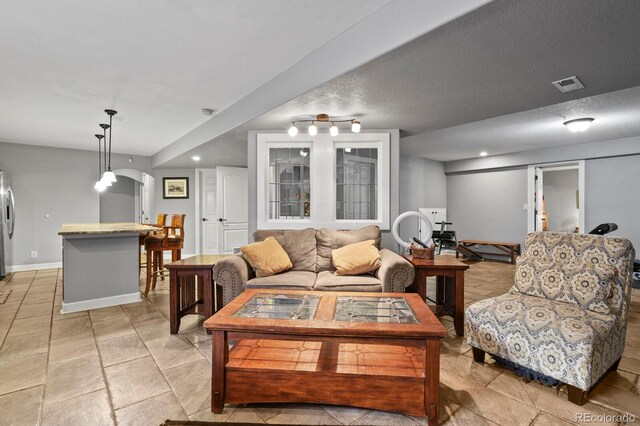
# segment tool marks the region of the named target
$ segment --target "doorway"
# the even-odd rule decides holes
[[[218,254],[217,239],[217,207],[216,190],[217,176],[216,169],[196,169],[196,209],[197,215],[196,246],[199,254]]]
[[[100,194],[100,208],[99,217],[101,223],[128,222],[148,223],[150,218],[150,212],[153,208],[154,178],[145,172],[133,169],[118,169],[113,171],[117,178],[117,182]]]
[[[528,232],[540,231],[585,233],[584,200],[584,161],[529,166],[528,193]]]
[[[196,169],[196,208],[197,216],[196,247],[199,254],[215,254],[232,253],[234,248],[247,244],[248,240],[248,173],[247,168],[230,167],[220,167],[212,169]]]

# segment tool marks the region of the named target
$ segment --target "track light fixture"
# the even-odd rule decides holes
[[[329,130],[329,134],[334,137],[339,134],[339,129],[336,123],[351,123],[351,131],[354,133],[359,133],[361,129],[361,123],[355,119],[342,119],[338,120],[329,118],[331,117],[327,114],[318,114],[314,119],[296,120],[291,122],[291,126],[288,130],[288,134],[292,137],[296,136],[299,132],[296,123],[311,123],[308,127],[307,131],[310,136],[315,136],[318,132],[318,127],[315,123],[331,123]]]

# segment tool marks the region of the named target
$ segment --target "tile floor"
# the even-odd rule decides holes
[[[60,315],[62,275],[58,269],[16,273],[7,281],[0,281],[0,290],[12,290],[7,300],[0,307],[0,425],[17,425],[158,425],[168,418],[237,422],[302,424],[407,425],[426,424],[425,420],[392,413],[344,407],[309,405],[271,405],[227,406],[221,415],[212,415],[209,402],[211,342],[196,316],[185,317],[179,335],[169,335],[168,290],[163,283],[140,303],[64,315]],[[640,418],[640,291],[634,290],[627,337],[627,347],[618,372],[610,373],[589,397],[589,402],[581,408],[569,403],[564,392],[532,383],[525,383],[512,374],[494,365],[473,363],[469,347],[462,338],[455,337],[452,322],[444,316],[442,321],[451,334],[443,341],[441,359],[441,423],[455,425],[567,425],[578,421],[577,415],[613,415],[629,413]],[[465,304],[504,293],[513,281],[513,265],[481,261],[472,265],[466,276]]]

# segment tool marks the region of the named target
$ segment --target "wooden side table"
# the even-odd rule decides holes
[[[436,276],[436,300],[432,301],[437,304],[437,309],[453,317],[456,334],[461,337],[464,336],[464,271],[468,269],[468,265],[455,259],[446,257],[438,257],[432,260],[415,258],[411,255],[403,255],[414,266],[415,272],[415,276],[414,283],[406,291],[417,292],[426,303],[427,298],[426,293],[426,281],[427,277]]]
[[[179,330],[181,317],[190,314],[203,314],[206,319],[212,316],[221,306],[222,301],[221,288],[216,287],[212,277],[212,271],[216,262],[230,255],[198,255],[170,263],[164,266],[170,271],[170,334],[176,334]]]

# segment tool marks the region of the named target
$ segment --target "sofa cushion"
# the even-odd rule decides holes
[[[287,254],[278,242],[274,237],[267,237],[264,241],[247,245],[240,248],[245,258],[255,271],[257,277],[267,277],[287,270],[292,268],[292,264]]]
[[[323,228],[317,231],[316,235],[317,245],[317,272],[326,271],[336,271],[332,263],[332,251],[345,246],[351,244],[368,240],[374,240],[376,248],[380,249],[381,233],[379,226],[372,225],[356,230],[349,230],[343,231]]]
[[[362,242],[351,244],[332,251],[332,262],[336,269],[335,275],[359,275],[372,272],[378,269],[381,263],[379,250],[375,245],[375,240],[367,240]]]
[[[375,292],[382,292],[382,282],[374,276],[369,274],[364,275],[344,276],[338,276],[329,271],[323,271],[318,274],[315,285],[314,290],[333,291]]]
[[[317,253],[316,244],[316,229],[310,228],[301,230],[259,230],[253,233],[253,237],[256,242],[262,241],[270,236],[275,237],[289,257],[293,265],[291,270],[296,271],[303,271],[316,272]]]
[[[311,290],[313,287],[316,280],[316,275],[314,272],[300,271],[289,271],[279,274],[273,275],[268,277],[256,278],[250,280],[246,283],[245,288],[274,289],[307,290]]]
[[[576,305],[522,294],[508,294],[480,301],[468,307],[465,312],[465,330],[469,345],[506,359],[587,391],[599,379],[620,355],[623,349],[625,328],[620,321],[620,317],[612,314],[604,315],[583,309]]]
[[[580,264],[565,264],[549,263],[533,257],[521,256],[517,261],[515,276],[515,283],[511,291],[575,304],[585,309],[604,314],[609,314],[610,310],[607,299],[617,272],[613,267],[603,264],[586,265]]]

